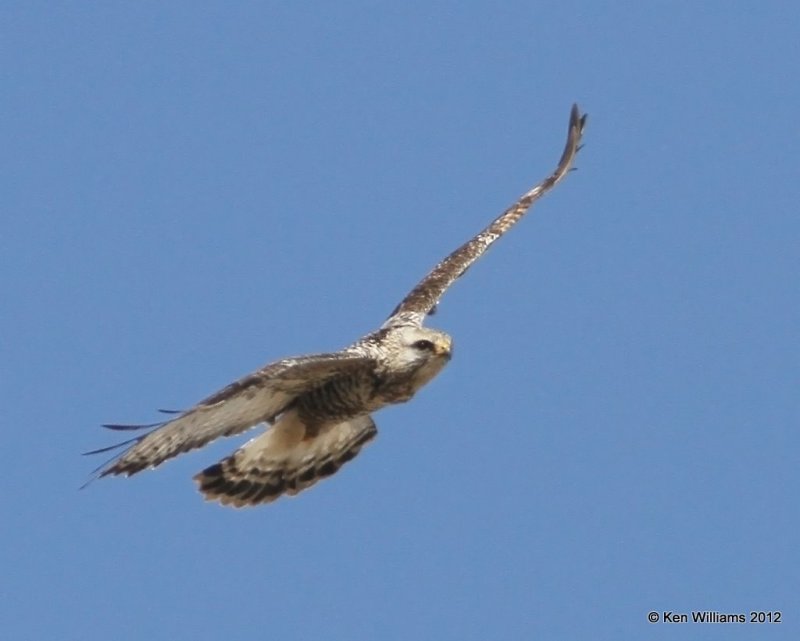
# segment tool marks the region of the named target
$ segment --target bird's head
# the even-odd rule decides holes
[[[391,329],[394,336],[395,348],[392,358],[392,368],[401,371],[413,372],[416,384],[420,386],[425,384],[437,374],[445,366],[452,356],[452,338],[442,331],[425,327],[413,326],[403,326]]]

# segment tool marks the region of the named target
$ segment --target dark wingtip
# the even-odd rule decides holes
[[[144,429],[150,429],[163,426],[165,422],[155,422],[157,423],[145,424],[102,424],[102,427],[115,431],[132,431]]]
[[[109,446],[85,452],[81,453],[81,455],[86,456],[98,454],[114,450],[131,444],[140,441],[143,437],[136,437],[110,446]]]
[[[150,429],[163,426],[167,421],[160,421],[148,424],[101,424],[104,428],[116,431],[132,431],[144,429]],[[184,410],[167,409],[161,408],[157,410],[160,413],[170,415],[179,415],[184,413]]]
[[[580,109],[577,103],[573,103],[571,110],[570,119],[570,126],[575,126],[581,131],[583,130],[586,124],[588,118],[588,114],[581,114]]]
[[[92,471],[89,479],[77,489],[83,490],[94,481],[113,473],[112,467],[106,467],[117,457],[112,457],[112,458],[104,462],[93,470]],[[130,440],[125,443],[88,452],[81,453],[83,455],[89,455],[101,453],[109,451],[131,442]],[[131,439],[134,441],[139,439]]]
[[[584,146],[582,138],[588,117],[588,114],[582,114],[577,103],[573,103],[570,114],[570,118],[568,130],[568,137],[567,144],[559,164],[561,169],[566,162],[567,164],[571,163]],[[569,172],[575,171],[577,167],[570,167]]]

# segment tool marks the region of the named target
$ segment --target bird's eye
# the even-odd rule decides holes
[[[413,343],[413,347],[420,350],[427,351],[432,351],[434,348],[434,344],[429,340],[425,339],[421,339]]]

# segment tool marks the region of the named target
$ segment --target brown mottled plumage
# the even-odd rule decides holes
[[[114,431],[154,427],[149,433],[114,446],[87,453],[94,454],[129,445],[125,451],[97,471],[99,476],[130,475],[155,467],[177,455],[203,446],[220,437],[238,434],[264,422],[268,429],[227,457],[194,477],[206,499],[237,507],[270,502],[284,494],[294,495],[337,471],[346,462],[352,459],[378,432],[370,414],[387,405],[407,401],[445,366],[453,352],[450,336],[438,330],[422,327],[426,316],[432,312],[448,287],[496,241],[524,216],[534,202],[568,174],[579,148],[586,119],[575,104],[571,111],[566,146],[555,171],[528,192],[476,236],[445,258],[408,294],[379,329],[339,352],[298,357],[277,361],[233,383],[170,420],[151,426],[105,425]]]

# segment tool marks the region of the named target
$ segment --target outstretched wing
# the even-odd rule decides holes
[[[534,187],[472,239],[457,249],[437,265],[403,300],[395,309],[383,326],[388,327],[402,325],[421,325],[427,315],[433,311],[441,297],[451,284],[458,278],[498,239],[523,217],[535,201],[552,188],[569,172],[575,157],[581,146],[581,139],[587,116],[581,114],[577,105],[573,105],[570,116],[567,141],[558,166],[552,174]]]
[[[262,422],[270,422],[288,407],[296,396],[334,377],[351,373],[375,365],[370,358],[354,353],[340,352],[331,354],[312,355],[282,360],[267,366],[227,386],[177,417],[161,424],[143,436],[118,444],[122,446],[132,443],[123,453],[98,470],[100,477],[111,475],[131,475],[148,468],[152,468],[177,455],[203,446],[220,437],[238,434]],[[127,430],[154,426],[106,425],[110,429]],[[112,446],[86,453],[94,454],[111,450],[118,446]]]

